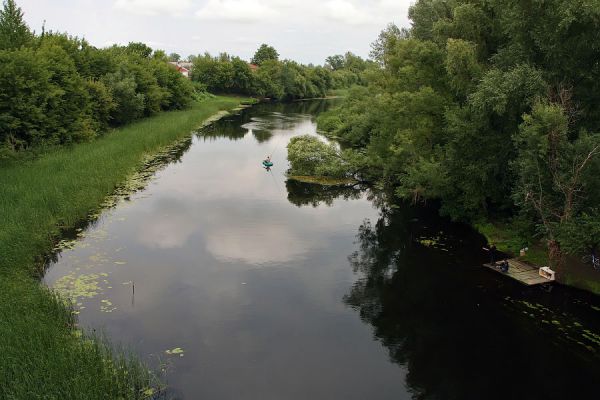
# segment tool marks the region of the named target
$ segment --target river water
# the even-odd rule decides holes
[[[467,227],[444,220],[426,208],[386,205],[382,195],[363,188],[329,188],[286,181],[286,143],[297,134],[316,134],[315,116],[330,105],[326,100],[289,104],[262,104],[229,117],[197,133],[174,152],[173,160],[157,172],[144,189],[126,198],[79,232],[74,245],[61,251],[50,264],[44,282],[73,298],[81,327],[108,335],[113,342],[127,346],[156,369],[164,369],[170,397],[192,399],[560,399],[597,398],[600,392],[600,302],[594,296],[560,287],[527,289],[479,266],[485,259],[483,238]],[[271,153],[275,165],[270,172],[261,167],[261,160]]]

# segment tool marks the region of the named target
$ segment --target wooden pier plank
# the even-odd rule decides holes
[[[484,264],[484,266],[492,270],[507,276],[529,286],[553,282],[539,275],[539,269],[538,267],[527,264],[516,259],[509,259],[509,270],[506,274],[500,271],[499,267],[489,264]]]

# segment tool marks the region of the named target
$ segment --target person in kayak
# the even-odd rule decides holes
[[[266,163],[271,163],[271,156],[267,156],[265,160],[263,161]]]

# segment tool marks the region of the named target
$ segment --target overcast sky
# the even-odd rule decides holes
[[[275,46],[283,58],[289,58],[305,63],[322,64],[328,55],[343,53],[348,50],[362,56],[367,56],[370,44],[390,21],[400,26],[408,26],[407,12],[409,6],[415,0],[15,0],[25,13],[25,18],[31,29],[39,32],[45,19],[47,30],[59,31],[85,38],[94,45],[101,47],[116,43],[125,44],[131,41],[142,41],[153,47],[179,53],[184,57],[209,51],[214,54],[224,51],[249,60],[261,42]]]

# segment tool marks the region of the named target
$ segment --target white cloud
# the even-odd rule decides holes
[[[225,228],[216,228],[206,236],[206,248],[217,259],[224,262],[237,262],[241,261],[253,265],[261,265],[288,262],[303,254],[316,245],[310,238],[303,237],[297,234],[294,229],[281,225],[262,223],[260,230],[229,226]]]
[[[264,3],[268,2],[257,0],[209,0],[206,5],[196,12],[196,16],[201,19],[212,20],[222,20],[236,22],[258,22],[267,20],[277,16],[279,14],[274,8]]]
[[[360,9],[351,2],[344,0],[332,0],[327,2],[324,6],[328,17],[330,17],[340,22],[353,25],[362,24],[366,24],[371,22],[375,22],[374,17],[369,14],[368,11],[364,9]]]
[[[181,15],[190,8],[192,4],[192,0],[117,0],[115,3],[115,7],[135,14],[146,15],[151,15],[151,16],[164,14],[175,15]]]
[[[249,59],[261,43],[268,43],[276,47],[282,56],[302,62],[321,63],[331,54],[343,53],[351,49],[360,56],[367,56],[370,49],[369,45],[389,22],[394,22],[402,27],[408,27],[407,8],[416,0],[81,0],[77,1],[55,0],[18,0],[25,13],[26,20],[31,27],[39,29],[45,20],[47,28],[83,37],[96,46],[115,43],[127,43],[133,41],[164,43],[167,51],[173,51],[183,55],[198,54],[208,51],[214,54],[224,51]]]

